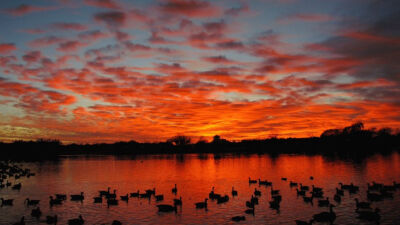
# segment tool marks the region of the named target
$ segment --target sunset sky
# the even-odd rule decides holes
[[[328,0],[254,0],[250,1],[232,0],[215,1],[193,0],[118,1],[114,0],[9,0],[0,2],[0,141],[27,140],[42,138],[55,138],[67,143],[87,143],[135,140],[143,142],[163,141],[172,136],[180,134],[191,136],[195,140],[200,138],[209,139],[215,135],[231,140],[277,137],[300,137],[319,136],[324,129],[344,127],[358,121],[363,121],[367,128],[384,127],[400,128],[400,5],[398,0]]]

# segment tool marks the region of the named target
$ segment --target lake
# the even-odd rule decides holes
[[[182,155],[144,155],[132,157],[97,156],[64,156],[55,161],[17,163],[31,169],[37,175],[29,178],[23,177],[16,182],[22,182],[22,189],[18,191],[7,188],[0,189],[0,196],[5,199],[14,199],[14,205],[0,207],[0,224],[11,224],[18,221],[24,214],[27,224],[38,224],[43,223],[47,215],[58,215],[60,224],[66,224],[67,220],[82,215],[86,224],[110,224],[114,220],[118,220],[125,224],[237,224],[230,219],[234,216],[245,215],[247,219],[238,224],[295,224],[294,219],[309,220],[314,214],[324,211],[328,211],[328,207],[320,207],[304,203],[303,198],[297,196],[295,187],[290,187],[289,182],[293,181],[305,185],[323,187],[325,195],[333,202],[336,215],[335,224],[375,224],[370,222],[356,219],[354,197],[366,202],[367,183],[373,181],[391,185],[395,181],[400,182],[400,155],[395,153],[386,156],[376,155],[358,161],[350,160],[333,159],[322,156],[286,155],[270,156],[265,154],[239,155],[190,154]],[[133,192],[156,188],[156,194],[164,194],[164,201],[156,202],[154,198],[149,199],[129,198],[128,202],[119,201],[119,205],[107,207],[105,200],[102,204],[93,204],[93,197],[98,196],[100,190],[107,190],[107,186],[117,190],[117,197]],[[378,207],[381,211],[381,224],[399,224],[400,216],[400,191],[395,191],[392,199],[372,203],[373,208]],[[272,181],[274,189],[279,189],[282,196],[281,206],[279,212],[270,208],[268,203],[271,199],[270,188],[248,183],[249,178]],[[74,202],[69,199],[59,206],[49,207],[49,196],[57,193],[76,194],[84,192],[84,202]],[[208,210],[196,209],[194,203],[202,201],[207,197],[213,186],[216,193],[229,195],[229,201],[223,204],[218,204],[214,201],[208,200]],[[345,193],[339,205],[332,200],[339,183],[359,185],[360,191],[354,194]],[[156,204],[172,204],[172,199],[182,196],[183,207],[178,207],[177,213],[159,213]],[[245,214],[246,207],[245,202],[249,200],[256,187],[262,193],[256,206],[254,216]],[[31,210],[35,207],[23,205],[27,197],[41,200],[39,205],[43,213],[42,217],[38,220],[30,216]],[[231,192],[233,186],[238,192],[238,196],[232,197]],[[170,191],[177,184],[177,195]],[[280,179],[286,177],[286,181]]]

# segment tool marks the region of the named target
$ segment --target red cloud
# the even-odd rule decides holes
[[[291,15],[278,19],[278,23],[282,23],[285,24],[295,22],[324,22],[333,20],[333,17],[329,15],[325,14],[293,14],[295,15]]]
[[[235,62],[229,59],[225,56],[221,55],[217,56],[213,56],[207,57],[203,57],[203,61],[204,60],[208,62],[220,64],[231,64],[235,63]]]
[[[0,54],[7,54],[17,49],[14,43],[0,43]]]
[[[55,9],[55,7],[41,7],[33,6],[25,4],[22,4],[15,8],[8,9],[5,11],[15,16],[20,16],[34,12],[46,11],[48,10]]]
[[[220,8],[216,6],[211,4],[210,2],[197,0],[166,0],[165,2],[160,4],[159,7],[162,12],[170,14],[174,14],[183,15],[189,17],[196,17],[200,18],[205,17],[213,17],[217,16],[221,14],[221,12]]]
[[[126,20],[126,16],[124,12],[116,11],[111,11],[107,12],[104,12],[95,14],[94,17],[95,20],[106,24],[107,25],[111,27],[118,26],[118,27],[124,25],[124,24]]]
[[[85,4],[92,6],[104,8],[113,9],[118,9],[120,8],[118,4],[115,1],[111,0],[84,0]]]
[[[55,23],[50,26],[53,28],[63,30],[69,30],[82,31],[87,29],[87,26],[77,23]]]

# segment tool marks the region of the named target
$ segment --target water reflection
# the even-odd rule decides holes
[[[176,155],[150,155],[126,157],[103,156],[99,157],[64,157],[57,161],[48,161],[37,163],[30,162],[25,164],[37,173],[36,177],[22,180],[23,186],[19,192],[5,188],[0,190],[0,195],[5,199],[14,198],[14,206],[0,208],[0,224],[7,224],[18,221],[25,214],[27,224],[38,224],[44,221],[34,219],[30,215],[32,208],[25,206],[23,202],[27,197],[41,200],[40,205],[43,215],[58,215],[59,224],[65,224],[68,219],[77,218],[80,213],[88,224],[110,223],[117,218],[124,224],[232,224],[231,217],[245,215],[247,220],[239,222],[245,224],[295,224],[294,219],[309,220],[315,214],[329,209],[303,203],[303,198],[296,195],[296,188],[290,187],[289,182],[293,181],[309,186],[313,185],[324,188],[324,195],[332,199],[339,182],[356,184],[360,186],[360,192],[351,196],[346,192],[341,201],[334,209],[337,216],[335,224],[372,224],[356,219],[355,204],[354,197],[366,202],[367,182],[373,181],[390,184],[394,181],[400,181],[400,159],[398,153],[388,156],[376,155],[360,161],[340,160],[321,156],[283,155],[272,157],[265,155],[214,155],[210,154]],[[156,188],[156,194],[164,194],[164,201],[158,202],[153,199],[130,198],[128,202],[119,201],[118,206],[107,207],[107,203],[93,204],[93,197],[98,196],[99,190],[106,190],[108,186],[117,190],[117,197],[139,190],[142,194],[145,190]],[[400,218],[399,199],[399,192],[395,192],[394,198],[371,204],[381,209],[381,224],[396,224]],[[279,212],[270,208],[269,201],[271,201],[270,187],[249,185],[248,176],[257,179],[272,181],[274,189],[279,189],[282,196]],[[82,202],[73,202],[68,200],[60,206],[49,207],[49,196],[56,193],[79,194],[83,190],[86,199]],[[194,204],[205,199],[214,185],[216,193],[230,196],[229,202],[217,205],[216,201],[208,200],[208,211],[196,209]],[[173,204],[173,199],[182,196],[182,208],[178,208],[177,213],[159,213],[155,204]],[[255,208],[254,216],[245,214],[246,203],[254,192],[254,187],[261,191],[260,203]],[[239,194],[232,199],[232,185]],[[177,196],[171,190],[177,184]],[[287,177],[288,181],[281,180],[282,177]]]

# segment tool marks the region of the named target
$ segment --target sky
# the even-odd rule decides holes
[[[400,5],[397,0],[328,0],[225,0],[217,1],[195,0],[34,0],[15,0],[0,2],[0,141],[33,140],[40,138],[58,139],[66,143],[91,143],[135,140],[142,142],[163,141],[175,135],[187,135],[196,140],[210,140],[215,134],[230,140],[319,136],[326,129],[343,127],[359,121],[363,122],[366,128],[400,127]]]

